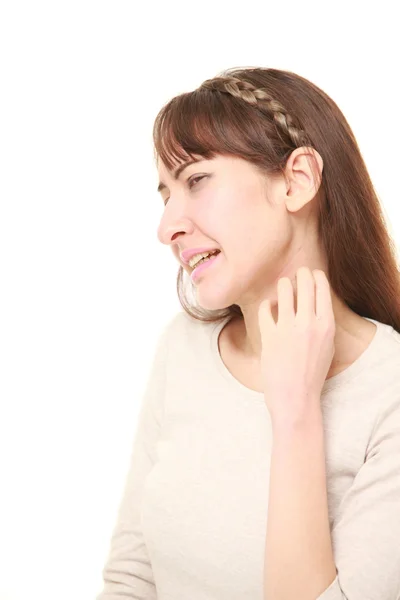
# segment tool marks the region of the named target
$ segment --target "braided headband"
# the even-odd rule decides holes
[[[308,143],[307,137],[304,131],[294,125],[294,120],[281,103],[272,98],[265,88],[256,88],[253,84],[234,77],[216,77],[204,81],[199,88],[228,94],[245,101],[251,105],[261,110],[274,120],[295,145],[297,148]]]

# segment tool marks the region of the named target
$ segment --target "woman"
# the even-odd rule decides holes
[[[165,207],[158,229],[159,241],[169,247],[180,264],[177,286],[183,310],[173,317],[160,335],[141,409],[128,478],[103,575],[105,584],[98,600],[136,599],[147,600],[293,600],[394,600],[400,596],[400,277],[393,243],[386,228],[380,204],[351,129],[337,105],[316,85],[294,73],[265,68],[231,69],[165,104],[154,123],[154,139],[161,197]],[[196,302],[190,303],[183,292],[185,274]]]

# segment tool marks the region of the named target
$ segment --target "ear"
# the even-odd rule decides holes
[[[287,184],[287,188],[285,201],[287,208],[290,212],[295,212],[299,210],[315,197],[321,185],[323,165],[323,161],[320,155],[314,148],[306,147],[302,147],[294,150],[287,161],[285,169],[285,177]]]

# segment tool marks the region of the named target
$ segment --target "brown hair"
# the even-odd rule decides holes
[[[318,151],[324,162],[318,207],[318,233],[327,254],[329,279],[332,290],[357,314],[388,324],[400,333],[400,275],[395,244],[388,231],[384,215],[353,132],[343,114],[333,100],[312,82],[292,72],[274,69],[239,67],[223,71],[221,75],[203,82],[198,89],[172,98],[159,112],[154,123],[153,135],[155,159],[160,158],[170,171],[174,166],[174,159],[183,160],[196,154],[208,159],[220,154],[240,157],[252,163],[267,176],[283,173],[286,162],[295,147],[307,146]],[[241,308],[237,304],[218,311],[206,310],[187,301],[183,283],[184,268],[180,265],[177,278],[177,292],[182,307],[193,318],[207,322],[219,321],[229,315],[242,315]]]

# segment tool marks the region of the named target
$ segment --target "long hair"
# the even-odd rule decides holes
[[[374,319],[391,326],[400,334],[400,272],[396,257],[396,246],[389,233],[382,208],[353,133],[345,117],[332,99],[312,82],[292,72],[265,68],[240,68],[226,69],[218,76],[203,82],[198,89],[175,97],[162,107],[155,120],[153,131],[154,153],[156,162],[160,157],[169,170],[178,162],[197,154],[209,160],[219,154],[237,156],[252,163],[267,176],[284,173],[285,163],[294,149],[305,146],[318,151],[324,163],[321,179],[321,194],[318,204],[318,235],[326,252],[328,263],[328,276],[332,289],[358,315]],[[232,305],[221,310],[207,310],[188,300],[184,283],[185,270],[180,265],[177,278],[177,290],[180,303],[186,312],[195,319],[207,322],[219,321],[229,315],[243,315],[239,305]]]

